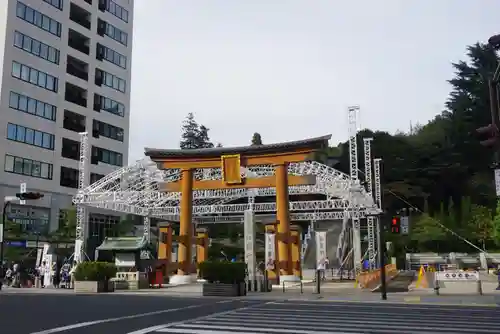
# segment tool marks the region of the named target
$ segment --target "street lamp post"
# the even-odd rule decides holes
[[[1,291],[4,278],[4,244],[5,240],[4,236],[5,232],[5,227],[7,212],[7,208],[11,202],[18,200],[36,200],[44,197],[44,195],[40,193],[28,192],[18,193],[14,196],[6,196],[4,199],[4,203],[2,213],[2,220],[0,228],[0,289]]]

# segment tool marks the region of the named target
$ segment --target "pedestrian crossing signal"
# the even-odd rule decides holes
[[[401,229],[400,222],[400,217],[394,217],[392,218],[391,227],[391,233],[395,234],[399,234],[400,232],[400,227]]]

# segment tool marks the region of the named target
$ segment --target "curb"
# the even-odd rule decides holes
[[[389,304],[412,305],[424,305],[447,306],[476,307],[480,307],[495,308],[500,307],[500,304],[488,303],[463,303],[441,302],[422,301],[419,297],[410,297],[406,298],[402,301],[395,301],[387,300],[389,301],[375,300],[355,300],[337,299],[339,300],[331,299],[322,299],[322,297],[318,297],[317,299],[286,299],[286,301],[291,302],[300,302],[323,303],[353,303],[368,304],[372,303],[381,304]]]

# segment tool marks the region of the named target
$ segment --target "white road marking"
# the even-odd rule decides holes
[[[49,329],[30,333],[31,334],[49,334],[58,333],[66,331],[95,325],[100,324],[120,321],[156,315],[186,310],[194,308],[204,307],[213,304],[203,304],[199,305],[192,305],[184,307],[178,308],[155,311],[113,318],[110,318],[92,321],[83,322],[64,326]],[[227,300],[216,302],[216,304],[220,304],[230,302]],[[163,326],[159,326],[159,328],[165,328],[164,324]],[[233,302],[239,299],[234,299]]]
[[[237,331],[250,329],[245,327],[237,326],[221,326],[199,325],[194,325],[189,324],[185,325],[177,325],[180,327],[186,326],[190,329],[178,328],[165,328],[156,330],[159,332],[167,333],[200,334],[213,334],[217,333],[224,334],[243,334],[268,333],[270,332],[270,328],[266,328],[252,327],[250,332],[233,332]],[[361,332],[349,333],[345,332],[333,331],[325,331],[289,329],[278,329],[272,328],[272,333],[293,334],[361,334]]]
[[[238,308],[222,312],[214,313],[204,316],[193,318],[178,322],[161,325],[154,326],[127,333],[128,334],[146,334],[157,331],[163,330],[170,327],[181,325],[188,322],[197,321],[208,319],[216,316],[225,315],[237,311],[241,311],[269,304],[269,301],[264,303]],[[218,303],[229,302],[227,301],[222,301]],[[34,334],[39,334],[37,333],[31,333]]]

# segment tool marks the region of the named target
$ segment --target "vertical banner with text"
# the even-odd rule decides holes
[[[266,233],[265,236],[265,251],[266,257],[265,262],[266,260],[266,269],[269,270],[274,270],[275,268],[275,258],[276,260],[275,253],[276,248],[275,243],[275,234],[273,233]]]
[[[326,231],[317,231],[315,232],[316,250],[316,259],[317,263],[326,259]]]
[[[21,183],[20,186],[20,193],[24,193],[27,192],[27,184],[25,183]],[[18,202],[22,205],[25,205],[26,203],[26,201],[25,200],[21,200]]]
[[[256,280],[256,265],[255,242],[255,230],[254,215],[253,211],[247,210],[244,213],[244,249],[245,261],[247,265],[248,275],[249,280]]]

